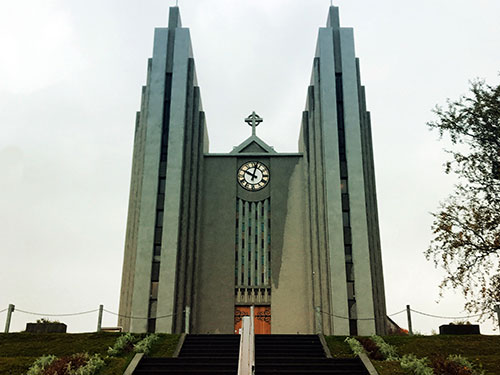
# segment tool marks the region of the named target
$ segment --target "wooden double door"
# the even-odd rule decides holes
[[[255,334],[271,334],[271,306],[254,306],[254,330]],[[245,316],[250,316],[250,306],[235,306],[234,323],[234,333],[238,335],[239,330],[242,326],[242,318]]]

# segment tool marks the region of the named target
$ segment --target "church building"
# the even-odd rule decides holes
[[[298,153],[280,153],[257,136],[258,125],[264,120],[251,108],[239,120],[248,122],[252,135],[228,153],[210,153],[207,128],[198,87],[189,30],[182,27],[178,7],[170,8],[168,28],[155,28],[153,55],[148,62],[147,81],[142,90],[142,103],[136,119],[134,149],[120,304],[119,324],[125,331],[146,332],[234,333],[253,305],[256,333],[323,333],[329,335],[357,335],[386,334],[387,324],[372,146],[370,116],[366,109],[364,88],[361,84],[359,62],[355,56],[353,29],[340,27],[338,8],[329,7],[327,26],[320,28],[298,143]]]

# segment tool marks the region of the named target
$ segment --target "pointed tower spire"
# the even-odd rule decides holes
[[[168,28],[170,29],[181,28],[182,26],[179,8],[177,5],[174,7],[170,7],[169,10],[169,15]]]
[[[331,5],[329,8],[327,23],[327,27],[330,27],[334,29],[338,29],[340,28],[339,15],[339,8],[335,6]]]

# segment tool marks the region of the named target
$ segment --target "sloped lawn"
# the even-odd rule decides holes
[[[77,353],[99,354],[105,358],[108,348],[113,346],[116,340],[121,334],[115,333],[51,334],[10,333],[8,334],[0,334],[0,375],[20,375],[25,373],[36,359],[44,355],[54,355],[58,357],[67,356]],[[100,370],[99,375],[122,375],[134,355],[134,352],[128,352],[106,360],[106,366]],[[180,335],[173,335],[161,334],[159,340],[152,346],[151,356],[172,356],[176,348]]]

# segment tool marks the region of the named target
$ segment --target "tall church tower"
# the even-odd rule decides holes
[[[230,152],[221,154],[209,153],[207,132],[196,78],[188,28],[182,28],[178,8],[173,6],[170,11],[168,28],[156,28],[153,55],[148,64],[147,84],[143,88],[141,110],[137,116],[121,296],[119,324],[128,332],[181,332],[187,329],[194,333],[234,333],[253,305],[257,333],[305,333],[320,332],[339,335],[385,333],[387,323],[379,235],[370,120],[365,104],[364,87],[360,85],[359,63],[354,55],[353,29],[339,27],[338,7],[330,7],[327,28],[320,28],[306,108],[303,113],[298,153],[279,153],[257,136],[256,128],[263,120],[254,111],[245,120],[252,128],[251,136]]]

